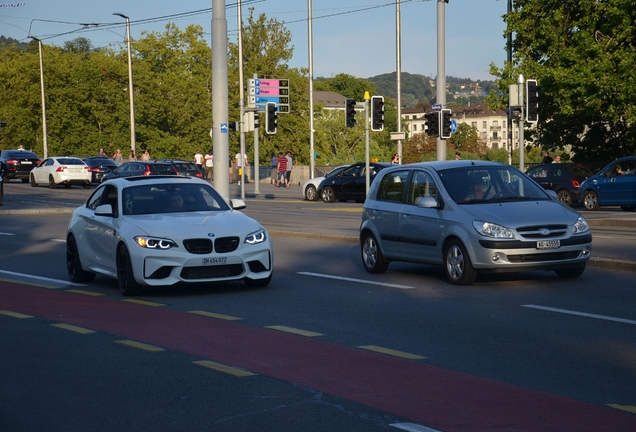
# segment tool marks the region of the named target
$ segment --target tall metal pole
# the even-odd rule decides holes
[[[43,157],[46,158],[48,157],[48,135],[47,131],[46,110],[45,86],[44,81],[43,63],[42,44],[41,40],[33,37],[30,38],[38,42],[39,54],[40,69],[41,91],[42,118],[43,124]]]
[[[126,28],[127,48],[128,64],[129,86],[130,121],[130,131],[131,151],[136,154],[136,143],[135,120],[134,98],[133,77],[132,65],[131,46],[130,21],[128,16],[121,13],[113,13],[113,14],[121,17],[126,20]]]
[[[365,120],[365,166],[366,194],[367,196],[369,191],[370,185],[370,149],[369,151],[370,143],[369,118],[370,95],[368,91],[365,91],[364,96]]]
[[[260,164],[259,135],[259,129],[256,125],[255,121],[253,134],[254,142],[254,157],[253,161],[255,170],[254,175],[255,188],[254,190],[255,194],[260,194]],[[253,76],[254,80],[258,79],[258,74],[256,72]],[[257,111],[252,114],[256,115]],[[251,109],[251,104],[248,104],[250,107]],[[259,119],[259,125],[260,123],[260,117]]]
[[[244,114],[245,116],[244,97],[243,57],[242,36],[242,13],[241,0],[237,0],[238,40],[238,57],[239,62],[238,66],[239,70],[239,98],[240,118],[239,122],[240,134],[240,158],[237,160],[241,161],[242,167],[242,175],[241,170],[238,166],[239,170],[239,183],[241,186],[241,198],[245,200],[245,192],[246,166],[245,129]]]
[[[519,161],[520,165],[520,170],[525,172],[524,163],[524,152],[525,148],[524,141],[524,123],[525,111],[524,94],[525,80],[523,74],[519,74],[518,79],[518,93],[519,103],[521,106],[521,115],[519,121],[519,153],[520,157]]]
[[[308,0],[308,34],[309,78],[309,118],[310,140],[310,178],[315,178],[315,169],[314,124],[313,84],[313,31],[312,26],[313,22],[312,13],[312,0]]]
[[[512,113],[510,109],[508,109],[507,120],[507,126],[506,130],[507,136],[508,150],[509,164],[512,165],[512,138],[513,134],[512,123]],[[512,62],[512,35],[513,34],[509,33],[507,39],[508,45],[507,56],[508,66],[510,69],[511,79],[513,71]],[[508,0],[507,11],[507,20],[509,20],[510,15],[512,11],[512,0]]]
[[[215,188],[223,198],[229,201],[229,172],[228,168],[229,152],[228,119],[228,77],[227,46],[227,23],[225,11],[225,0],[212,0],[213,12],[211,25],[212,31],[212,99],[213,122],[212,131],[213,140],[214,170]]]
[[[445,89],[446,85],[445,70],[445,0],[437,0],[437,78],[436,82],[437,92],[437,102],[443,109],[446,108],[446,96]],[[447,160],[446,140],[438,137],[437,140],[437,161],[443,161]]]
[[[401,25],[400,4],[400,0],[396,0],[396,69],[397,91],[397,132],[401,134],[401,61]],[[402,162],[402,139],[397,140],[397,151],[400,165]]]

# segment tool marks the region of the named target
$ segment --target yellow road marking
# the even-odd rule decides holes
[[[635,414],[636,414],[636,406],[621,405],[615,404],[609,404],[607,405],[613,408],[629,412]]]
[[[309,331],[302,330],[284,326],[267,326],[264,328],[267,328],[276,330],[290,333],[304,336],[309,337],[323,336],[322,334]]]
[[[208,368],[239,377],[254,376],[258,374],[252,372],[232,367],[228,366],[218,363],[210,361],[205,360],[203,361],[196,361],[192,363]]]
[[[122,301],[139,304],[149,306],[157,307],[161,306],[165,306],[165,304],[149,301],[138,299],[123,299]]]
[[[121,340],[117,341],[114,341],[117,343],[144,350],[151,352],[153,352],[166,351],[162,348],[151,345],[138,342],[129,340]]]
[[[21,318],[19,319],[28,318],[32,318],[33,316],[28,315],[15,312],[13,312],[5,310],[0,310],[0,314],[16,318]]]
[[[95,333],[95,331],[88,329],[68,324],[62,323],[58,323],[60,324],[52,324],[52,326],[76,332],[82,334],[86,334]]]
[[[74,289],[70,289],[72,290],[65,290],[68,292],[76,293],[85,295],[94,296],[104,296],[107,294],[89,291]]]
[[[231,316],[204,311],[196,310],[194,311],[189,311],[188,313],[200,315],[220,319],[232,321],[235,320],[241,320],[242,318]]]
[[[45,288],[50,289],[58,289],[59,287],[57,286],[47,285],[30,282],[23,281],[17,280],[12,279],[0,278],[0,281],[19,284],[33,286]]]
[[[418,359],[425,359],[425,357],[417,355],[399,351],[381,347],[372,345],[365,346],[357,346],[359,348],[372,351],[390,355],[403,358],[415,360]]]

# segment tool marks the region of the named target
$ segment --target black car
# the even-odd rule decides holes
[[[360,162],[351,165],[336,176],[325,178],[320,184],[318,188],[318,193],[324,202],[332,203],[336,200],[343,201],[354,200],[359,203],[364,202],[366,197],[366,162]],[[375,162],[370,164],[370,181],[372,182],[378,172],[384,168],[391,166],[389,163],[379,163]]]
[[[102,157],[90,157],[83,159],[86,164],[89,168],[92,174],[92,183],[100,183],[105,175],[110,172],[116,169],[118,166],[114,161],[108,158]]]
[[[204,174],[196,165],[193,161],[177,160],[161,160],[160,162],[165,162],[173,165],[179,175],[186,176],[194,176],[199,178],[203,178]]]
[[[114,170],[108,173],[102,178],[102,183],[112,178],[155,175],[179,175],[173,165],[167,162],[155,161],[131,161],[133,162],[128,162],[121,165]]]
[[[579,189],[582,182],[593,174],[587,166],[575,163],[554,163],[535,166],[527,170],[526,174],[547,190],[552,190],[556,192],[560,200],[569,205],[575,204],[579,202]]]
[[[4,180],[21,179],[23,183],[29,182],[29,174],[33,168],[40,165],[41,161],[39,157],[34,152],[18,149],[20,150],[2,150],[0,154],[0,160],[4,161],[8,167],[8,172]]]

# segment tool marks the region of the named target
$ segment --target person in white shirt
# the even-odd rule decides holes
[[[203,164],[204,160],[203,156],[200,151],[199,152],[198,150],[194,156],[194,162],[198,169],[202,172],[203,172]]]
[[[205,160],[205,179],[213,181],[213,151],[211,148],[204,158]]]
[[[243,181],[247,184],[248,184],[245,168],[248,164],[248,159],[246,154],[243,154],[242,158],[241,156],[240,152],[235,155],[237,168],[239,171],[239,179],[238,183],[240,186],[241,182],[241,177],[243,177]]]

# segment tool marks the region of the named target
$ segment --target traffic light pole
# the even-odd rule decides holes
[[[239,104],[240,112],[239,119],[240,141],[240,157],[237,161],[241,161],[242,169],[237,164],[237,168],[239,171],[239,183],[241,186],[241,199],[245,200],[245,190],[246,168],[245,127],[244,116],[245,116],[244,93],[243,62],[242,37],[242,25],[241,0],[237,0],[238,39],[239,75]]]
[[[446,95],[445,91],[446,87],[445,68],[445,0],[437,0],[437,81],[436,79],[437,95],[436,102],[443,108],[445,108],[446,102]],[[446,140],[439,137],[437,139],[437,161],[443,161],[447,160],[447,155]]]
[[[255,194],[260,194],[259,182],[260,184],[260,166],[259,135],[260,119],[260,115],[259,117],[258,128],[255,120],[254,124],[254,156],[253,161],[255,172],[254,170]],[[257,73],[254,73],[254,80],[258,79]],[[255,111],[254,114],[255,116],[258,111]]]
[[[365,91],[364,95],[365,111],[365,136],[366,140],[365,143],[365,167],[366,165],[365,174],[366,188],[366,192],[365,196],[368,195],[369,190],[370,186],[370,160],[369,144],[370,140],[369,123],[369,114],[370,96],[368,91]]]
[[[525,107],[524,100],[524,78],[523,74],[519,74],[518,79],[518,93],[519,103],[521,107],[521,115],[519,121],[519,156],[520,170],[525,172],[524,165],[524,155],[525,151],[524,140],[524,105]]]

